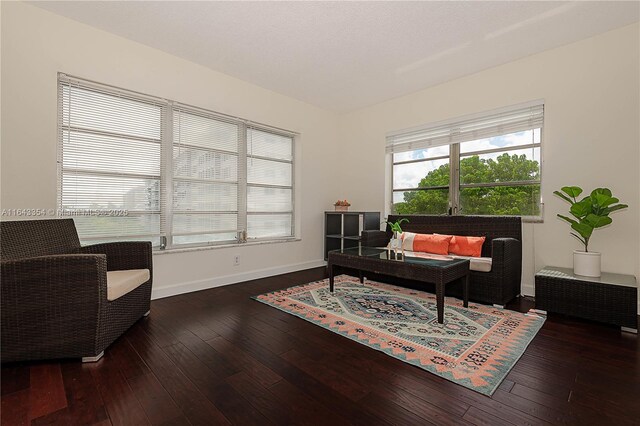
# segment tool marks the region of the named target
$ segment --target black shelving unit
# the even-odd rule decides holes
[[[325,211],[325,233],[324,258],[326,261],[330,250],[358,247],[360,243],[360,235],[363,230],[380,230],[380,212],[362,212],[348,211],[344,212],[338,211]]]

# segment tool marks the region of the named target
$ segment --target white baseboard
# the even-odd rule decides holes
[[[327,264],[324,260],[312,261],[275,267],[236,274],[210,278],[201,280],[186,282],[168,286],[153,289],[151,299],[158,299],[186,293],[218,287],[231,284],[287,273],[324,266]]]
[[[531,284],[521,283],[521,294],[527,296],[531,296],[531,297],[535,296],[535,288],[533,284]]]

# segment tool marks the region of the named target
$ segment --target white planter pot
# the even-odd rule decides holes
[[[601,277],[601,253],[595,252],[587,252],[575,250],[573,256],[574,274],[591,277]]]

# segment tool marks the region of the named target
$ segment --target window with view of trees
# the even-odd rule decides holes
[[[175,102],[62,75],[59,75],[59,164],[58,197],[59,215],[73,217],[81,239],[85,244],[118,240],[149,240],[158,248],[197,246],[256,240],[291,238],[294,234],[294,190],[293,186],[294,138],[293,133]]]
[[[542,103],[531,106],[516,108],[473,118],[397,134],[388,138],[388,151],[392,156],[392,212],[400,214],[455,214],[478,215],[514,215],[536,217],[541,215],[540,199],[541,167],[540,155],[543,112]]]

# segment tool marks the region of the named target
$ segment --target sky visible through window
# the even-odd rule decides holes
[[[501,148],[508,148],[523,145],[528,145],[540,142],[540,129],[535,129],[462,143],[460,149],[462,159],[465,153],[476,152]],[[448,159],[430,160],[393,166],[393,188],[416,188],[421,180],[430,172],[438,168],[442,165],[448,163]],[[394,163],[445,156],[449,156],[449,145],[440,146],[394,154]],[[534,160],[540,163],[540,148],[531,148],[511,152],[513,154],[526,155],[527,159]],[[480,155],[484,159],[496,159],[503,152],[494,152]]]

